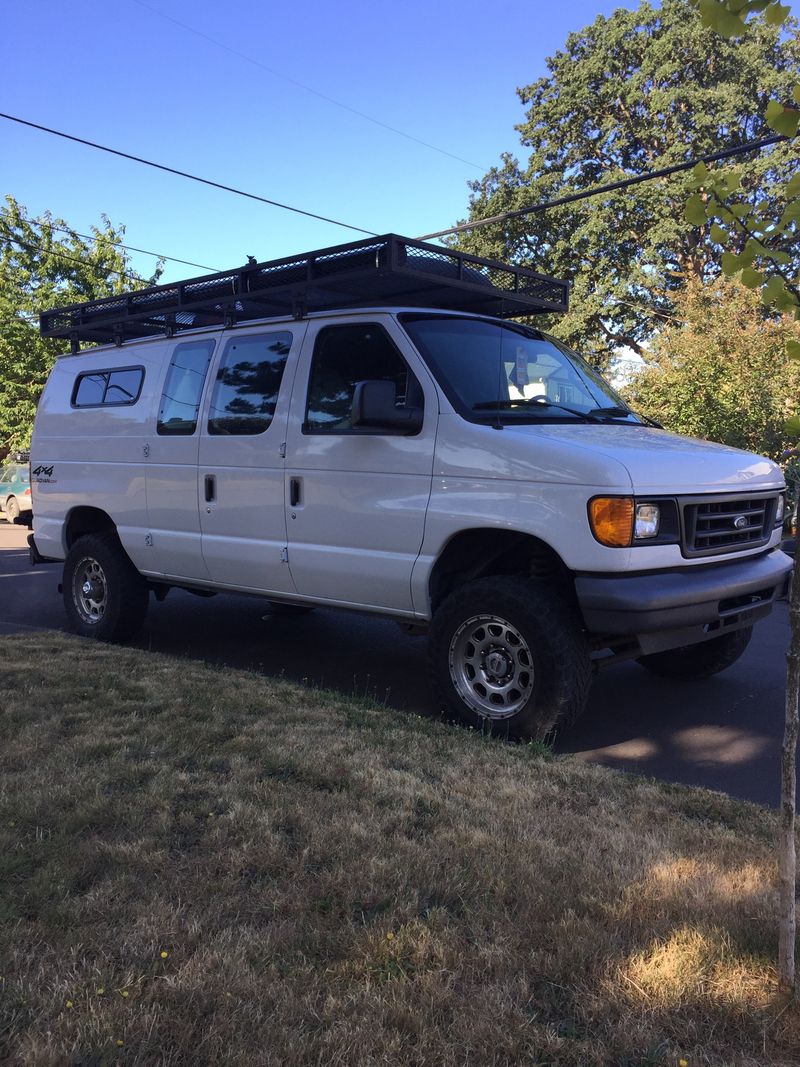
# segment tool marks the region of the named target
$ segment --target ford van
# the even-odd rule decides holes
[[[779,550],[786,492],[780,469],[767,458],[670,433],[633,412],[590,365],[535,325],[537,315],[567,308],[567,284],[532,271],[391,235],[48,312],[41,330],[71,348],[53,367],[39,406],[32,443],[33,511],[32,559],[63,560],[63,599],[74,631],[105,640],[124,640],[140,629],[149,605],[176,587],[196,592],[249,594],[289,605],[344,608],[387,616],[429,635],[431,677],[444,706],[468,723],[510,736],[541,738],[582,711],[593,671],[629,658],[657,674],[694,680],[733,664],[786,586],[791,561]]]

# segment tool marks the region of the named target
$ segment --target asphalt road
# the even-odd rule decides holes
[[[708,787],[771,806],[778,804],[780,751],[784,716],[784,684],[789,633],[787,604],[781,601],[768,619],[758,625],[749,648],[739,662],[718,677],[700,682],[677,682],[655,677],[632,662],[610,668],[595,679],[587,711],[579,723],[557,737],[557,751],[647,776]],[[269,615],[266,603],[253,598],[222,595],[206,600],[174,589],[163,604],[152,603],[143,632],[134,644],[138,647],[257,671],[378,699],[393,707],[428,716],[439,714],[427,683],[426,639],[406,635],[394,622],[323,609],[304,616]],[[61,568],[54,564],[30,568],[24,529],[0,522],[0,635],[66,626],[63,605],[57,591]]]

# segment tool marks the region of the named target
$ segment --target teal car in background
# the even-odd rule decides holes
[[[4,461],[0,467],[0,514],[10,523],[14,523],[23,512],[30,512],[32,506],[29,467],[27,462],[22,462],[18,459]]]

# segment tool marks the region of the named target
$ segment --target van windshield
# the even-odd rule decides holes
[[[536,330],[514,323],[422,313],[404,313],[399,316],[404,328],[434,374],[454,408],[471,421],[507,422],[564,421],[642,423],[605,380],[579,356],[554,339]]]

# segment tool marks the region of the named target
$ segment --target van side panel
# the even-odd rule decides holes
[[[153,417],[161,362],[151,344],[100,349],[74,357],[61,357],[54,366],[40,401],[31,448],[32,490],[36,545],[44,556],[62,560],[66,555],[65,524],[72,509],[88,504],[107,513],[115,524],[122,543],[136,566],[145,573],[154,570],[153,552],[146,544],[148,521],[143,449]],[[88,372],[142,366],[144,374],[140,395],[133,404],[76,407],[72,402],[77,377]]]

